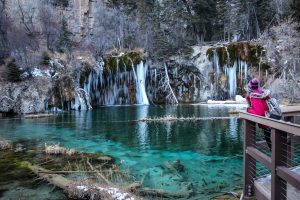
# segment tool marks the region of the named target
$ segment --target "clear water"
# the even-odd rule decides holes
[[[242,149],[243,137],[241,125],[241,121],[234,117],[230,119],[220,120],[170,122],[163,123],[159,122],[152,123],[131,121],[147,117],[159,117],[170,115],[181,117],[213,117],[228,116],[228,110],[235,110],[235,107],[223,107],[204,105],[182,105],[178,106],[139,106],[105,107],[84,112],[74,112],[63,114],[53,118],[29,119],[0,119],[1,126],[0,137],[15,141],[25,140],[32,141],[40,148],[44,148],[44,143],[51,144],[59,144],[65,147],[74,148],[79,151],[90,152],[102,152],[115,157],[122,168],[127,170],[135,176],[138,181],[144,178],[144,187],[164,189],[171,192],[178,192],[187,185],[192,185],[194,192],[193,198],[208,199],[219,194],[240,188],[242,183]],[[178,158],[184,166],[184,172],[177,173],[167,172],[164,167],[168,162],[171,166]]]

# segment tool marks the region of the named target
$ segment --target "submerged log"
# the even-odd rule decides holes
[[[139,196],[150,197],[148,196],[155,197],[163,198],[174,199],[187,198],[191,196],[193,192],[190,190],[184,190],[177,192],[171,192],[160,189],[144,188],[138,187],[134,186],[136,187],[131,187],[130,193],[131,192]]]
[[[120,189],[112,187],[103,187],[91,182],[85,181],[77,181],[68,179],[62,176],[57,174],[53,174],[50,170],[45,169],[37,165],[33,165],[28,162],[23,163],[28,166],[28,168],[42,179],[43,179],[55,186],[59,187],[65,191],[71,196],[82,199],[90,199],[99,200],[103,199],[122,200],[132,200],[137,199],[128,193],[120,191]]]
[[[191,183],[190,183],[182,190],[178,192],[171,192],[160,189],[144,188],[142,188],[142,182],[134,182],[128,186],[126,190],[138,196],[149,197],[155,197],[173,199],[178,199],[185,198],[185,199],[191,196],[193,192],[192,187],[193,187]]]
[[[133,183],[123,190],[128,192],[124,192],[117,188],[113,187],[104,187],[94,183],[86,181],[77,181],[68,179],[59,174],[59,170],[57,174],[52,171],[48,170],[37,165],[33,165],[27,161],[23,163],[34,173],[51,184],[62,189],[71,196],[82,199],[90,199],[99,200],[103,199],[122,200],[129,200],[140,199],[136,196],[153,197],[158,197],[163,198],[174,199],[187,198],[191,196],[193,192],[190,185],[178,192],[171,192],[160,189],[142,188],[142,182],[137,182]],[[68,171],[61,171],[62,173],[66,173]],[[95,173],[95,170],[90,172]]]
[[[41,113],[39,114],[30,114],[24,115],[24,118],[28,119],[33,118],[40,118],[51,117],[55,116],[55,115],[51,113],[49,114],[45,113]]]

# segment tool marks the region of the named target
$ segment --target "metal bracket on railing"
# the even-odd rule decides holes
[[[247,196],[249,197],[254,195],[253,192],[254,194],[253,189],[253,185],[246,185],[247,189]]]

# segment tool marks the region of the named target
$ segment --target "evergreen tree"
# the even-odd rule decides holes
[[[17,82],[21,80],[20,77],[21,72],[20,72],[19,68],[16,63],[15,60],[16,59],[12,59],[6,66],[7,72],[7,80],[11,82]]]
[[[61,23],[61,28],[59,36],[57,43],[57,50],[61,52],[63,52],[70,51],[70,50],[72,46],[71,36],[71,32],[68,29],[68,25],[66,20],[65,17],[63,17]]]
[[[6,0],[2,0],[1,2],[0,0],[0,65],[3,64],[4,64],[4,58],[6,58],[9,54],[8,33],[9,21],[7,12],[7,8],[6,6],[7,2]]]
[[[55,6],[59,6],[68,7],[69,3],[69,0],[50,0],[51,4]]]
[[[259,25],[261,30],[263,30],[269,26],[272,21],[273,16],[274,18],[275,13],[273,9],[271,8],[270,4],[270,0],[256,0],[255,4],[253,9],[256,9],[256,13],[258,22],[258,26]]]
[[[294,0],[293,4],[292,5],[293,14],[292,15],[299,23],[300,21],[300,1],[298,0]]]
[[[203,40],[210,41],[213,35],[213,23],[216,16],[216,2],[212,0],[193,0],[191,3],[192,11],[196,14],[192,16],[191,22],[195,24],[198,37],[198,42],[205,41]]]

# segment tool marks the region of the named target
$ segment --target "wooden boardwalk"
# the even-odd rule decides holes
[[[239,114],[240,118],[244,120],[244,190],[243,188],[244,199],[273,200],[300,200],[300,143],[298,142],[300,137],[300,125],[293,123],[293,117],[300,114],[300,106],[288,106],[282,108],[284,120],[276,120],[258,116],[243,112]],[[271,128],[271,130],[263,130],[259,128],[258,124],[267,126]],[[271,139],[271,147],[266,143],[267,136]],[[270,132],[269,137],[267,132]]]
[[[255,188],[256,188],[261,191],[261,193],[269,199],[271,199],[271,175],[266,175],[266,176],[259,178],[254,182]],[[287,184],[287,199],[292,200],[300,200],[300,191],[296,189],[292,186],[289,184]],[[300,167],[295,167],[297,168],[295,168],[291,170],[299,175],[300,175]]]

